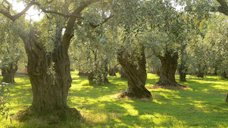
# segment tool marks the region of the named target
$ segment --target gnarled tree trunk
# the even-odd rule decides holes
[[[32,31],[31,30],[28,40],[24,40],[25,44],[26,51],[28,58],[28,74],[31,82],[33,95],[32,110],[36,112],[41,114],[50,113],[60,114],[63,116],[68,108],[67,103],[67,98],[69,89],[71,85],[70,65],[70,61],[68,56],[68,52],[67,48],[62,45],[61,42],[55,42],[55,47],[53,53],[48,53],[45,49],[41,42],[37,41],[36,32]]]
[[[3,67],[2,67],[1,71],[2,69],[2,75],[3,77],[2,82],[8,83],[12,84],[15,83],[15,79],[14,79],[16,71],[18,70],[17,62],[11,62],[11,63]]]
[[[150,98],[152,97],[151,94],[145,87],[147,77],[146,68],[146,61],[144,48],[143,46],[140,50],[140,57],[136,57],[136,59],[134,55],[130,55],[129,52],[128,54],[124,48],[119,51],[118,56],[118,60],[121,65],[123,69],[126,74],[128,82],[128,89],[121,95],[123,96],[127,96],[133,98]],[[134,62],[135,60],[136,62],[136,63]]]
[[[161,62],[161,67],[159,77],[160,75],[159,82],[158,80],[157,85],[162,86],[178,86],[180,85],[176,82],[175,78],[175,74],[177,69],[178,59],[178,53],[176,52],[166,52],[164,56],[159,56],[159,58]]]

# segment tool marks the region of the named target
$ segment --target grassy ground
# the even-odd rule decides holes
[[[187,90],[150,89],[153,96],[153,101],[146,101],[123,99],[118,99],[117,94],[126,88],[127,82],[117,77],[109,77],[111,84],[100,86],[90,86],[86,78],[76,76],[73,72],[73,81],[69,96],[68,102],[69,106],[77,108],[86,120],[83,122],[79,122],[74,119],[71,119],[66,122],[61,122],[58,124],[47,125],[49,124],[38,119],[31,119],[25,122],[18,122],[15,120],[10,121],[9,119],[0,119],[0,127],[5,128],[5,127],[16,128],[20,127],[23,128],[72,128],[83,127],[110,128],[114,127],[125,128],[130,128],[134,127],[137,128],[166,127],[182,128],[183,127],[210,127],[212,128],[219,127],[223,128],[228,127],[228,104],[225,103],[225,95],[228,91],[228,81],[222,80],[217,77],[213,77],[211,76],[204,79],[199,79],[188,75],[188,82],[182,84],[190,86]],[[25,108],[30,105],[32,99],[31,94],[31,88],[27,77],[16,77],[17,84],[9,87],[10,94],[7,100],[9,103],[10,112],[12,115]],[[158,79],[156,75],[148,74],[147,87],[153,86]]]

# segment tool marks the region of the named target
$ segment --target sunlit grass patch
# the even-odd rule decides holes
[[[228,127],[228,104],[225,103],[225,97],[228,90],[228,80],[222,80],[218,77],[213,76],[209,76],[204,79],[200,79],[192,76],[188,76],[188,82],[182,83],[190,87],[185,90],[173,90],[160,88],[154,89],[149,87],[152,86],[158,81],[158,76],[153,74],[148,74],[147,86],[151,92],[154,100],[145,101],[134,99],[118,99],[117,94],[127,89],[127,81],[118,77],[109,77],[110,84],[95,86],[90,85],[86,77],[81,77],[77,76],[77,72],[72,72],[72,86],[69,93],[68,100],[68,105],[79,110],[84,118],[84,121],[78,121],[74,118],[70,119],[65,122],[61,122],[57,125],[50,125],[46,122],[43,122],[39,119],[31,119],[25,122],[19,122],[13,119],[11,123],[9,119],[0,118],[0,127],[5,128],[9,127],[24,128],[63,128],[70,127],[68,128],[83,127],[105,127],[109,128],[116,127],[122,128],[123,127],[129,128],[136,127],[134,128],[167,127],[180,128],[187,127],[217,127],[224,128]],[[11,85],[7,87],[9,89],[8,106],[10,109],[10,114],[15,114],[19,111],[31,105],[32,100],[31,87],[27,77],[16,77],[16,85]]]

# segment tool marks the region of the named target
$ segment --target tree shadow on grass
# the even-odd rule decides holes
[[[99,87],[93,87],[89,89],[84,88],[80,90],[83,93],[78,93],[78,91],[74,94],[75,98],[81,99],[79,100],[72,101],[71,106],[79,106],[79,109],[86,110],[96,111],[97,109],[97,114],[102,113],[109,116],[111,114],[118,115],[113,118],[109,118],[105,123],[98,123],[94,122],[92,126],[100,126],[102,127],[107,125],[111,127],[178,127],[187,127],[185,126],[194,127],[218,127],[220,123],[228,127],[227,119],[228,111],[227,106],[221,98],[222,98],[221,90],[219,90],[215,87],[213,87],[213,83],[203,83],[195,81],[190,81],[185,83],[192,88],[188,90],[165,90],[167,89],[156,90],[150,89],[154,98],[154,102],[149,101],[133,100],[123,100],[111,99],[110,95],[112,95],[126,88],[126,84],[125,87],[120,81],[120,85],[114,83],[113,86]],[[157,79],[152,79],[147,82],[154,83]]]

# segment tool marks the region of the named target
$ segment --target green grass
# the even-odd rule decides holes
[[[61,122],[55,125],[51,125],[38,119],[31,119],[25,122],[18,122],[14,119],[10,124],[10,120],[2,119],[0,121],[0,127],[4,128],[6,127],[15,128],[19,127],[24,128],[72,128],[83,127],[110,128],[114,127],[123,128],[130,128],[134,127],[137,128],[166,127],[180,128],[187,127],[185,128],[194,127],[209,127],[213,128],[217,127],[224,128],[228,127],[228,104],[225,103],[225,98],[228,91],[228,80],[222,80],[218,77],[210,76],[204,79],[199,79],[192,76],[188,76],[188,82],[181,83],[190,87],[186,90],[151,89],[150,90],[153,96],[153,101],[147,101],[123,99],[118,99],[116,95],[127,88],[127,82],[117,77],[109,77],[110,84],[102,86],[90,86],[86,78],[84,77],[79,77],[72,73],[73,77],[73,82],[69,93],[68,102],[69,106],[77,108],[81,113],[86,121],[82,122],[79,122],[74,119],[71,119],[65,122]],[[31,88],[27,77],[17,77],[16,80],[17,84],[9,87],[10,95],[7,100],[9,103],[10,112],[12,115],[25,108],[30,105],[32,99],[31,92]],[[158,79],[157,75],[148,74],[147,87],[153,86]]]

